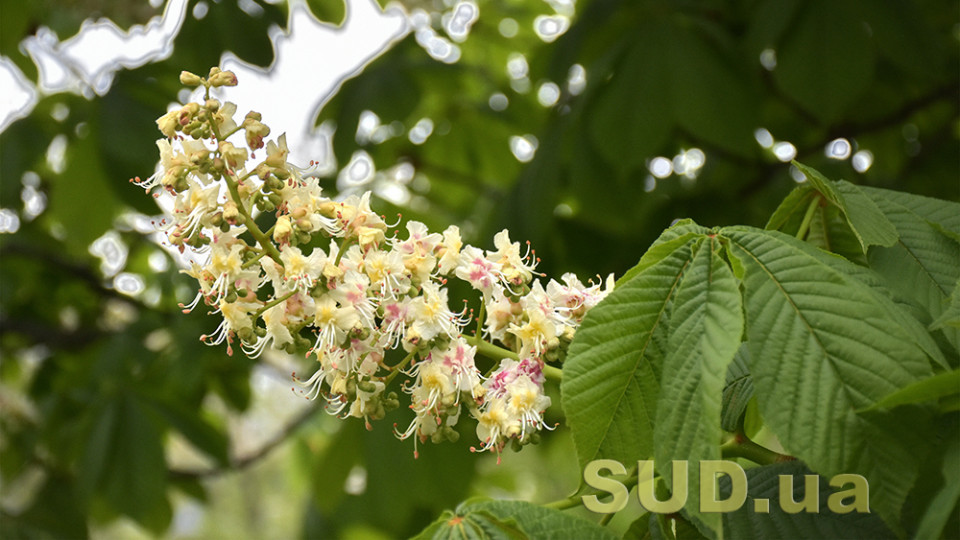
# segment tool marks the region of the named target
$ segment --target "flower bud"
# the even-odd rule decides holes
[[[280,189],[278,188],[274,188],[270,181],[275,179],[267,180],[271,172],[271,168],[263,163],[259,163],[254,170],[254,173],[262,180],[267,181],[266,188],[269,189]]]
[[[201,77],[188,71],[181,71],[179,78],[182,85],[189,86],[198,86],[204,82]]]
[[[221,104],[219,100],[211,98],[205,101],[204,106],[205,110],[209,112],[214,113],[219,110]]]
[[[274,230],[273,237],[274,241],[280,244],[288,242],[293,231],[290,221],[289,216],[283,215],[277,219]]]
[[[237,86],[237,79],[234,73],[230,71],[219,71],[219,72],[210,76],[208,80],[210,85],[214,87],[227,86]]]
[[[182,130],[185,134],[190,135],[195,131],[199,129],[203,124],[199,120],[195,120],[190,122],[183,126]]]
[[[377,386],[371,381],[359,381],[357,384],[357,388],[361,391],[366,393],[371,394],[377,391]]]
[[[317,206],[317,211],[323,216],[328,218],[332,218],[337,215],[338,207],[337,203],[330,201],[324,201]]]
[[[223,206],[223,210],[222,215],[224,220],[231,223],[235,222],[239,216],[239,211],[237,206],[232,200],[228,200]]]

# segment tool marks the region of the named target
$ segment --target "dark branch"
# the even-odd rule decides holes
[[[243,457],[235,459],[228,467],[218,467],[203,469],[172,469],[168,471],[171,479],[189,480],[215,477],[226,473],[240,471],[252,465],[265,457],[277,447],[287,441],[289,437],[299,429],[319,408],[315,405],[311,405],[303,410],[296,416],[273,438],[251,453]]]

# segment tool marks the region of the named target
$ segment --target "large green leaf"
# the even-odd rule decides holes
[[[661,148],[666,140],[675,122],[671,114],[669,88],[666,83],[670,74],[670,65],[658,48],[660,44],[669,43],[671,33],[661,24],[648,24],[633,33],[627,49],[610,81],[602,81],[598,96],[589,112],[589,130],[587,134],[598,152],[622,174],[644,166],[645,161]]]
[[[772,75],[779,88],[809,113],[825,124],[831,123],[867,89],[873,77],[875,55],[866,26],[862,23],[859,10],[851,3],[838,3],[825,0],[816,0],[802,3],[793,22],[792,28],[784,33],[776,52],[777,63]]]
[[[904,500],[917,473],[919,457],[905,441],[908,425],[894,431],[886,421],[856,415],[855,410],[873,405],[888,394],[931,374],[928,356],[895,314],[901,309],[887,297],[842,271],[846,267],[857,273],[857,267],[828,254],[822,254],[789,235],[743,227],[724,228],[723,235],[730,239],[730,253],[742,267],[752,374],[762,416],[788,452],[806,461],[815,470],[826,475],[854,472],[862,474],[875,486],[883,486],[871,493],[875,508],[890,523],[896,523]]]
[[[875,247],[871,249],[868,255],[870,266],[886,279],[888,286],[926,312],[927,316],[922,322],[928,324],[940,318],[949,306],[948,299],[960,278],[960,244],[955,237],[960,234],[960,204],[956,203],[874,188],[864,188],[864,192],[871,198],[897,228],[900,238],[896,245],[888,248]],[[956,351],[960,351],[960,328],[944,327],[938,330]]]
[[[751,156],[758,152],[753,132],[759,122],[756,104],[753,70],[744,69],[744,65],[735,61],[734,47],[708,23],[704,22],[705,29],[679,24],[669,30],[670,36],[658,45],[667,48],[666,59],[670,67],[667,81],[656,80],[655,74],[643,73],[642,77],[668,88],[677,124],[698,139],[739,156]],[[660,48],[653,48],[646,53],[657,57],[663,54]],[[650,123],[652,119],[645,119],[643,123]]]
[[[92,493],[94,502],[104,502],[109,510],[127,515],[157,534],[167,528],[171,517],[171,508],[166,496],[166,468],[160,431],[140,400],[132,394],[121,393],[103,404],[87,443],[80,476],[81,488],[88,494]]]
[[[486,539],[565,538],[590,539],[617,539],[610,531],[582,518],[569,515],[557,510],[546,508],[523,501],[475,500],[466,501],[458,506],[455,511],[447,511],[436,521],[414,538],[418,540],[463,539],[467,538]]]
[[[727,368],[739,347],[743,330],[743,315],[738,281],[719,253],[722,249],[718,238],[705,238],[699,244],[677,290],[671,321],[667,353],[664,359],[660,393],[657,405],[654,437],[656,441],[654,454],[658,472],[670,484],[672,480],[672,460],[685,460],[691,463],[720,459],[721,420],[721,401]],[[716,537],[722,537],[720,513],[700,513],[699,490],[691,490],[685,508],[691,517],[700,521]],[[699,467],[690,467],[690,485],[700,486]]]
[[[684,271],[692,260],[693,237],[674,246],[673,251],[658,254],[661,258],[618,286],[604,301],[590,311],[576,334],[564,366],[564,377],[561,385],[562,405],[572,431],[581,466],[601,456],[626,463],[654,455],[653,428],[670,310]]]
[[[791,539],[800,538],[895,538],[892,533],[875,514],[863,513],[836,514],[828,509],[828,498],[835,490],[828,485],[827,479],[819,477],[817,481],[819,502],[816,513],[810,512],[788,513],[781,508],[780,497],[780,484],[785,476],[792,478],[792,500],[798,502],[811,495],[806,493],[804,476],[812,473],[802,462],[794,461],[754,468],[747,471],[747,498],[745,504],[736,511],[722,514],[724,532],[728,537],[737,538]],[[730,496],[731,488],[729,477],[720,478],[719,490],[722,498]],[[769,513],[755,512],[755,506],[760,500],[769,505]]]

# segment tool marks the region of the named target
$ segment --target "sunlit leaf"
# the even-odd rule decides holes
[[[562,404],[573,434],[581,466],[599,457],[629,462],[654,454],[653,434],[663,357],[665,351],[670,314],[682,276],[693,258],[692,239],[674,246],[673,251],[662,253],[644,269],[619,286],[599,305],[590,311],[577,333],[564,365],[564,378],[561,384]]]
[[[672,460],[685,460],[691,463],[720,459],[721,420],[721,401],[727,369],[740,345],[743,328],[743,314],[738,281],[720,254],[722,249],[718,240],[706,237],[698,245],[677,289],[671,318],[667,352],[664,358],[654,432],[654,456],[658,471],[668,484],[672,481]],[[720,514],[700,512],[699,490],[690,490],[685,508],[691,517],[699,521],[717,537],[722,537]],[[695,467],[688,472],[691,485],[700,485],[699,468]]]
[[[729,253],[743,264],[748,345],[751,353],[750,368],[762,416],[790,454],[800,457],[819,473],[829,475],[857,471],[885,489],[871,492],[873,505],[889,524],[895,522],[919,465],[916,454],[883,424],[854,415],[854,410],[872,405],[888,394],[931,374],[929,358],[892,313],[900,309],[890,300],[840,271],[845,265],[818,252],[792,237],[773,232],[737,227],[722,230],[731,241]],[[866,309],[877,315],[866,320],[854,314]],[[876,451],[879,437],[883,437],[883,452]]]

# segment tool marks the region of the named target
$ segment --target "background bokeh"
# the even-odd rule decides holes
[[[177,76],[183,68],[202,74],[213,64],[236,69],[241,82],[257,80],[258,90],[239,110],[270,111],[294,110],[299,118],[286,129],[297,161],[319,160],[330,194],[374,190],[376,210],[423,221],[436,230],[457,223],[470,244],[491,248],[493,233],[509,227],[512,239],[530,239],[547,275],[624,273],[672,220],[689,217],[703,225],[762,224],[800,177],[788,163],[795,158],[835,178],[952,200],[960,198],[958,47],[960,9],[955,1],[910,2],[763,0],[681,2],[661,0],[412,0],[380,6],[369,0],[139,2],[114,0],[4,2],[0,6],[0,49],[5,84],[0,159],[0,530],[2,538],[167,537],[182,538],[405,537],[470,495],[520,498],[538,503],[565,497],[576,488],[579,471],[558,405],[547,416],[562,425],[540,445],[503,458],[471,454],[468,427],[458,443],[421,448],[420,460],[390,433],[392,422],[405,423],[402,411],[366,432],[360,422],[335,420],[290,392],[290,372],[310,369],[302,359],[270,354],[255,361],[198,342],[217,322],[198,311],[185,316],[176,305],[195,295],[173,256],[156,243],[150,219],[162,211],[127,179],[152,174],[157,162],[155,119],[182,95]],[[111,64],[90,69],[92,53],[70,39],[112,25],[119,37]],[[169,38],[150,52],[134,51],[133,38],[152,32]]]

